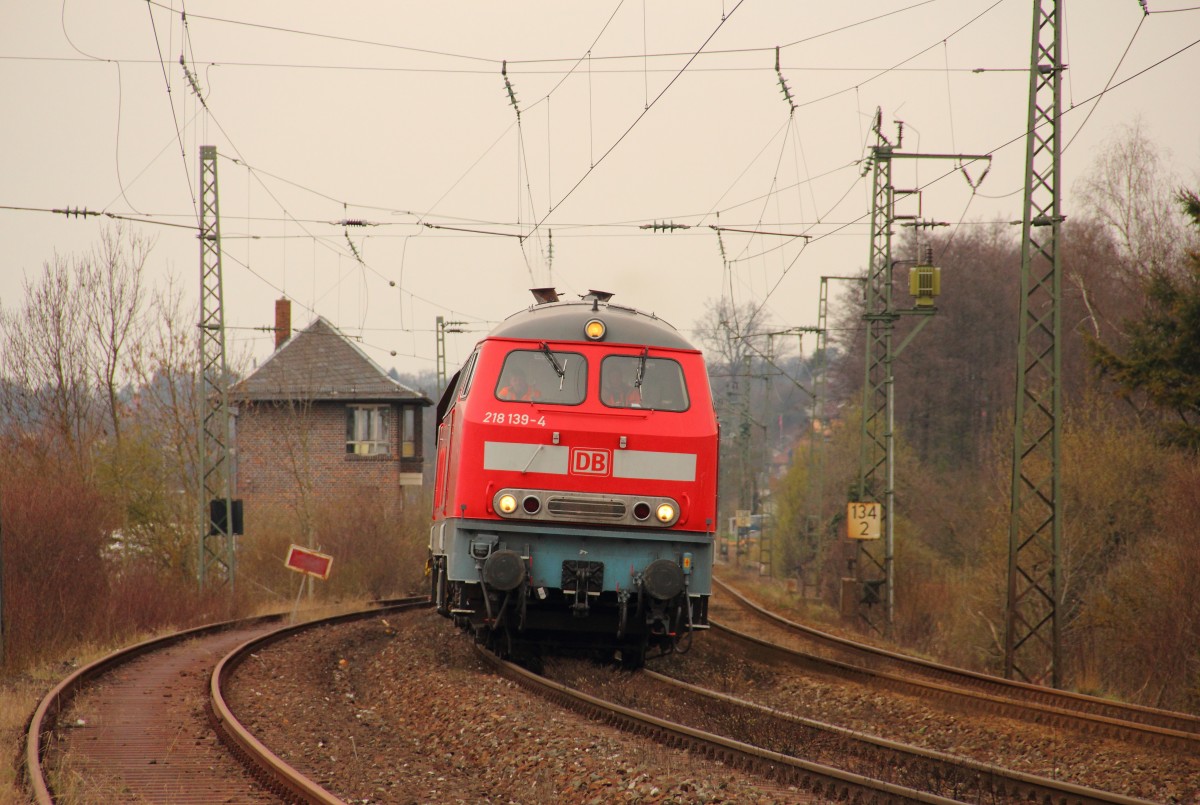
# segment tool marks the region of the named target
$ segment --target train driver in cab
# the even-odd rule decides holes
[[[504,384],[496,394],[499,399],[515,401],[535,401],[541,398],[540,391],[530,383],[523,369],[516,366],[507,369],[504,380]]]
[[[642,397],[640,388],[631,381],[621,359],[610,358],[602,365],[601,400],[610,407],[641,407]]]

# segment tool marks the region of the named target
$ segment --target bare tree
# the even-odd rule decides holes
[[[1164,155],[1145,134],[1139,120],[1122,128],[1097,157],[1091,173],[1081,181],[1077,191],[1087,212],[1112,230],[1123,254],[1136,276],[1145,277],[1155,271],[1178,265],[1189,239],[1186,223],[1175,201],[1175,190],[1180,183],[1164,164]]]
[[[123,370],[131,369],[126,352],[139,340],[145,326],[143,319],[143,270],[152,244],[149,240],[118,225],[115,229],[108,229],[103,233],[101,243],[88,258],[79,262],[76,268],[78,287],[90,348],[91,371],[107,409],[107,415],[114,439],[119,447],[121,439],[121,404],[119,398]]]
[[[764,322],[767,317],[762,308],[749,304],[739,305],[725,298],[706,300],[704,316],[695,323],[697,337],[706,355],[707,362],[734,371],[764,351],[766,339]]]
[[[18,312],[0,312],[0,331],[9,383],[2,402],[12,420],[53,435],[83,466],[90,445],[108,432],[120,443],[121,419],[120,388],[128,369],[127,354],[142,330],[142,273],[151,243],[119,226],[104,232],[100,247],[80,259],[57,255],[43,266],[41,277],[24,282],[25,304]]]
[[[696,322],[697,339],[703,347],[711,378],[715,404],[722,424],[721,477],[723,516],[729,516],[732,509],[756,510],[761,487],[760,483],[766,472],[765,441],[766,424],[755,420],[755,379],[763,376],[768,349],[765,322],[766,316],[762,308],[749,304],[738,305],[727,299],[707,301],[704,317]]]
[[[57,254],[44,264],[41,276],[35,281],[24,281],[25,306],[15,313],[0,311],[0,327],[7,378],[3,395],[3,407],[10,420],[26,431],[43,437],[39,444],[48,451],[55,445],[59,446],[82,466],[96,432],[95,401],[91,380],[88,342],[78,286],[69,260]]]
[[[134,516],[126,526],[126,538],[139,556],[148,557],[159,566],[190,575],[194,568],[195,550],[194,523],[198,506],[197,490],[198,452],[198,358],[195,341],[194,311],[185,308],[182,292],[171,278],[166,287],[151,294],[146,306],[145,325],[126,357],[131,377],[136,389],[129,400],[122,455],[128,457],[131,471],[137,473],[136,482],[131,480],[129,506]]]

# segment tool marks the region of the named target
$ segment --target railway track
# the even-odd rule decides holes
[[[345,771],[336,766],[307,774],[322,779],[308,780],[254,740],[228,711],[222,688],[239,663],[250,661],[267,645],[313,627],[426,604],[425,598],[282,629],[277,618],[208,627],[136,646],[82,669],[57,687],[41,703],[31,725],[26,754],[30,780],[38,803],[71,793],[71,785],[84,785],[87,801],[135,800],[153,802],[338,802],[323,788]],[[1136,803],[1140,800],[1048,780],[852,732],[646,672],[638,676],[638,686],[654,690],[652,708],[639,699],[612,695],[626,707],[606,703],[607,689],[590,697],[481,654],[507,678],[539,691],[556,704],[678,748],[686,748],[796,789],[780,796],[794,802],[805,792],[815,800],[950,802],[954,801],[1086,803]],[[150,716],[133,726],[132,715],[145,709],[174,715]],[[121,758],[111,746],[113,737],[132,748]],[[200,668],[181,667],[174,652],[189,656]],[[863,673],[864,659],[856,665],[842,657],[851,674]],[[145,660],[163,664],[153,673],[137,665]],[[44,764],[54,769],[53,786],[45,781]],[[103,713],[96,703],[104,701],[112,709]],[[129,729],[146,740],[130,740]]]
[[[638,708],[619,704],[538,675],[481,651],[479,655],[500,673],[553,702],[598,721],[753,772],[781,786],[790,786],[821,801],[925,802],[1058,803],[1065,805],[1145,805],[1145,801],[1017,772],[869,736],[776,710],[647,670],[638,673],[660,690],[648,695],[644,689],[637,694]]]
[[[117,651],[73,673],[48,693],[36,708],[26,734],[25,771],[30,792],[39,805],[67,797],[89,801],[127,800],[172,803],[338,802],[336,798],[273,755],[239,724],[226,705],[222,688],[235,668],[262,647],[303,630],[429,604],[425,598],[382,602],[371,609],[280,628],[283,616],[271,616],[202,627],[151,640]]]
[[[845,639],[787,619],[756,604],[738,590],[716,578],[713,583],[741,609],[822,651],[821,655],[791,649],[714,622],[712,629],[757,651],[770,653],[786,661],[845,677],[856,677],[888,689],[961,704],[981,711],[1051,726],[1071,729],[1151,747],[1167,747],[1192,752],[1200,751],[1200,717],[1120,702],[1005,679],[945,665]]]
[[[922,748],[914,747],[791,714],[706,688],[696,686],[653,671],[642,672],[663,687],[662,699],[670,702],[674,711],[711,713],[713,718],[739,725],[738,730],[754,736],[766,736],[772,747],[801,747],[807,759],[842,768],[924,792],[963,802],[990,802],[1115,803],[1131,805],[1148,801],[1018,772]]]
[[[739,769],[743,769],[811,794],[818,801],[842,801],[952,803],[956,800],[933,795],[793,757],[786,754],[732,739],[606,701],[534,673],[480,649],[478,655],[502,674],[535,693],[561,706],[585,715],[593,720],[615,726],[631,733],[652,738],[672,748],[686,748]]]

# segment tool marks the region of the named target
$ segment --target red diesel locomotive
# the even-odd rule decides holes
[[[616,654],[628,665],[640,665],[650,648],[663,653],[687,647],[692,630],[706,628],[716,517],[718,428],[703,355],[668,324],[654,316],[608,302],[611,294],[593,291],[577,302],[560,301],[554,289],[535,289],[536,304],[504,321],[481,341],[448,386],[438,405],[437,471],[430,543],[432,594],[438,609],[501,654],[520,656],[547,650]]]

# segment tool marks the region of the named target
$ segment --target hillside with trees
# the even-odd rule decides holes
[[[1083,209],[1063,226],[1063,487],[1063,677],[1068,687],[1163,707],[1200,710],[1200,606],[1187,591],[1200,561],[1200,438],[1200,204],[1194,191],[1180,189],[1135,127],[1101,155],[1079,193]],[[1018,227],[982,223],[926,238],[942,271],[938,312],[895,362],[896,462],[896,641],[949,662],[995,673],[1003,671],[1020,253]],[[806,430],[793,442],[790,469],[771,489],[775,518],[773,573],[784,577],[815,561],[820,595],[813,612],[836,612],[848,541],[839,528],[849,489],[857,482],[863,350],[862,300],[854,300],[829,328],[837,352],[830,365],[829,404],[842,413],[829,430]],[[916,253],[912,237],[898,241],[897,254]],[[908,298],[906,279],[897,272],[896,299]],[[896,338],[902,339],[913,322],[899,321]],[[811,451],[821,455],[819,463],[802,458]]]

